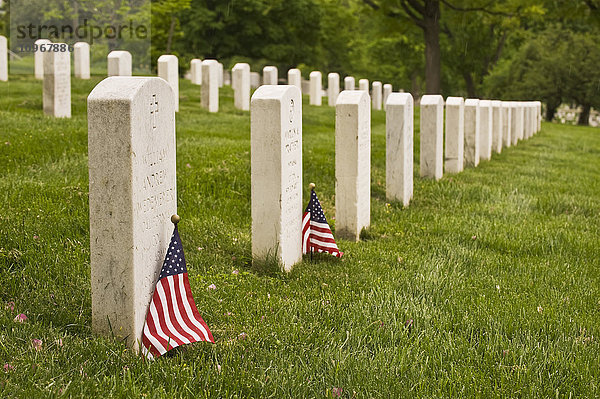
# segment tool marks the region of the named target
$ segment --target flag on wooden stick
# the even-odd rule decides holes
[[[324,252],[340,258],[344,253],[339,251],[332,233],[314,189],[314,184],[311,184],[311,197],[303,215],[302,230],[302,249],[304,254],[315,252]]]
[[[172,219],[175,224],[174,231],[147,314],[142,337],[142,353],[149,358],[155,358],[180,345],[203,341],[214,343],[213,337],[207,325],[200,315],[195,304],[190,287],[183,249],[177,226],[178,216],[174,215]]]

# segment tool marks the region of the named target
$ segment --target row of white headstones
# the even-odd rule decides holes
[[[171,232],[170,216],[177,213],[175,107],[176,101],[173,89],[164,79],[153,77],[109,77],[97,85],[88,97],[89,191],[93,329],[99,333],[127,338],[129,345],[137,349],[149,301],[168,246]],[[251,185],[252,251],[254,259],[276,259],[287,272],[302,259],[301,239],[302,193],[302,98],[300,89],[292,85],[262,85],[251,97]],[[336,236],[358,242],[362,229],[370,226],[371,148],[371,103],[369,93],[363,90],[343,90],[336,100],[335,145],[335,218]],[[485,160],[491,153],[530,137],[540,129],[539,103],[511,102],[497,104],[483,101],[449,97],[446,103],[446,171],[457,172],[462,171],[463,160],[475,166],[482,155]],[[407,93],[391,93],[386,102],[386,181],[388,198],[408,205],[413,191],[413,97]],[[434,95],[421,98],[421,176],[441,178],[444,102],[441,96]]]
[[[166,78],[150,77],[112,76],[99,83],[88,96],[88,135],[90,230],[93,328],[98,333],[123,337],[133,349],[138,349],[147,308],[168,247],[172,228],[169,217],[177,212],[175,118],[178,102],[176,92]],[[296,84],[280,85],[267,69],[264,84],[250,97],[249,64],[238,64],[232,69],[234,91],[246,90],[251,119],[251,186],[252,254],[255,259],[276,259],[287,272],[302,259],[301,237],[302,197],[302,91]],[[530,137],[540,130],[541,106],[540,102],[504,102],[450,97],[446,100],[445,145],[445,165],[444,160],[444,99],[438,95],[426,95],[421,98],[420,155],[420,176],[439,179],[443,173],[458,173],[467,165],[477,166],[480,159],[490,159],[491,153]],[[337,237],[358,241],[362,230],[370,226],[371,148],[371,101],[367,82],[366,90],[356,90],[350,85],[336,97],[335,148],[335,225]],[[398,201],[407,207],[413,195],[413,97],[408,93],[389,93],[386,100],[386,196],[391,201]],[[69,53],[45,52],[43,61],[45,97],[47,82],[51,82],[55,90],[70,91]],[[215,86],[218,102],[218,63],[214,60],[201,61],[202,85]],[[127,73],[131,64],[126,52],[118,52],[109,57],[109,72]],[[161,56],[160,64],[173,65],[172,56]],[[68,89],[61,88],[61,79],[69,79]],[[300,80],[299,72],[292,71],[291,78]],[[129,62],[129,68],[123,68],[122,59]]]

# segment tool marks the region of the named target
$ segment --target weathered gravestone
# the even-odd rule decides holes
[[[501,102],[502,114],[502,142],[504,147],[511,147],[511,119],[512,115],[511,110],[511,102],[503,101]]]
[[[317,71],[312,71],[309,76],[310,80],[309,101],[311,105],[322,106],[322,76],[321,72]]]
[[[223,87],[224,83],[224,67],[222,63],[221,62],[217,62],[217,68],[218,86],[219,88]]]
[[[301,91],[302,87],[301,82],[302,78],[300,69],[294,68],[289,70],[288,71],[288,85],[292,85],[298,87]]]
[[[536,110],[537,124],[536,129],[536,133],[540,131],[541,130],[542,112],[542,103],[539,101],[537,101],[535,102],[537,111]]]
[[[355,90],[355,78],[351,76],[346,76],[344,79],[344,90]]]
[[[393,91],[392,86],[391,84],[384,84],[383,87],[383,106],[385,110],[386,108],[387,100],[389,96]]]
[[[257,72],[251,72],[250,74],[251,88],[258,88],[261,84],[261,77],[259,73]]]
[[[433,178],[437,180],[441,179],[443,175],[443,121],[444,117],[443,112],[444,101],[441,95],[425,95],[421,97],[420,105],[421,109],[420,116],[420,177]]]
[[[458,173],[462,171],[464,167],[464,115],[465,111],[464,106],[464,99],[461,97],[448,97],[446,100],[445,145],[445,165],[444,169],[446,173]]]
[[[250,111],[250,92],[251,88],[250,81],[250,66],[246,63],[238,63],[234,65],[232,72],[232,85],[234,92],[234,106],[238,109],[246,111]]]
[[[0,81],[8,81],[8,56],[7,37],[0,35]]]
[[[71,76],[70,51],[45,51],[44,56],[43,64],[44,68],[43,95],[43,109],[45,114],[57,117],[62,117],[71,118]]]
[[[487,100],[480,100],[479,105],[480,105],[479,140],[480,149],[479,150],[480,160],[491,160],[492,140],[492,105],[491,101]]]
[[[523,115],[522,110],[518,102],[513,101],[511,104],[511,143],[513,146],[516,145],[522,134],[522,121]]]
[[[90,79],[90,45],[86,42],[78,42],[73,45],[74,65],[74,77],[81,79]]]
[[[331,106],[336,106],[337,97],[339,96],[340,88],[340,77],[338,73],[328,73],[328,85],[327,89],[328,105]]]
[[[99,83],[88,97],[89,206],[90,210],[90,250],[92,301],[92,327],[94,332],[125,341],[128,347],[138,352],[147,310],[167,251],[173,229],[170,217],[177,212],[176,172],[175,113],[173,90],[167,82],[157,77],[110,77]]]
[[[277,67],[273,66],[265,66],[263,69],[263,80],[262,84],[265,85],[277,85],[278,83],[278,71]]]
[[[501,153],[502,149],[503,142],[502,138],[503,120],[502,106],[502,102],[495,99],[492,103],[492,147],[493,151],[497,153]]]
[[[386,198],[391,201],[398,201],[402,202],[403,206],[408,206],[413,194],[413,128],[414,124],[413,117],[414,108],[412,95],[409,93],[392,93],[387,97],[386,108]]]
[[[53,43],[47,39],[37,39],[34,44],[37,45],[37,51],[34,52],[34,70],[35,78],[40,80],[44,79],[44,69],[43,65],[44,55],[47,49],[47,45]],[[42,51],[42,46],[43,44],[44,51]]]
[[[300,261],[302,257],[302,148],[302,99],[300,91],[296,86],[286,85],[279,86],[265,85],[256,90],[251,99],[251,204],[252,226],[252,253],[254,258],[261,260],[276,257],[286,271],[290,271],[293,265]]]
[[[359,90],[366,91],[368,94],[369,92],[369,80],[367,79],[360,79],[359,82]]]
[[[201,85],[202,83],[202,60],[200,59],[193,59],[190,63],[191,83],[197,85]]]
[[[382,83],[378,81],[374,81],[372,84],[372,108],[376,110],[381,110],[382,108],[382,100],[383,96],[382,89]]]
[[[178,112],[179,110],[179,75],[178,58],[174,55],[161,55],[158,59],[157,64],[158,76],[168,82],[173,90],[175,103],[175,111]]]
[[[107,58],[108,66],[108,76],[132,76],[132,58],[131,54],[127,51],[113,51],[108,54]]]
[[[480,100],[476,99],[466,99],[465,104],[464,127],[464,160],[466,165],[474,166],[476,167],[479,163],[479,122],[480,118],[479,113],[480,113],[479,104]]]
[[[201,106],[206,109],[211,113],[218,112],[219,108],[219,99],[218,62],[215,60],[204,60],[202,64],[202,76],[201,99]]]
[[[371,116],[370,97],[367,91],[343,91],[338,97],[336,106],[335,149],[335,171],[336,183],[335,187],[336,225],[336,234],[340,237],[355,241],[360,239],[361,230],[370,226],[370,180],[371,166],[370,161],[371,151],[370,147],[371,139]]]

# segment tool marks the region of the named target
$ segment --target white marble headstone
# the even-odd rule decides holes
[[[479,126],[480,130],[479,142],[480,148],[479,150],[480,160],[491,160],[492,140],[492,104],[490,100],[480,100],[479,104],[480,106],[480,122]]]
[[[255,259],[264,259],[277,256],[278,260],[286,271],[290,271],[293,265],[300,261],[302,257],[302,155],[302,99],[300,91],[296,86],[286,85],[264,85],[254,92],[251,102],[251,204],[252,226],[252,254]]]
[[[8,56],[7,37],[0,35],[0,81],[8,81]]]
[[[302,87],[301,82],[302,78],[300,69],[294,68],[289,70],[288,71],[288,85],[292,85],[298,87],[301,91]]]
[[[328,73],[328,85],[327,89],[328,105],[331,106],[335,106],[338,97],[340,92],[340,77],[338,73]]]
[[[157,63],[158,75],[161,78],[167,81],[171,86],[173,90],[175,103],[175,111],[178,112],[179,110],[179,73],[178,58],[174,55],[161,55],[158,59]]]
[[[312,71],[309,76],[310,82],[309,101],[311,105],[322,106],[322,75],[320,71]]]
[[[383,98],[382,83],[378,81],[374,81],[372,84],[372,108],[375,110],[381,110],[383,102],[382,103]]]
[[[355,78],[351,76],[346,76],[344,79],[344,90],[355,90]]]
[[[238,63],[234,65],[232,72],[232,85],[234,92],[234,106],[238,109],[246,111],[250,111],[250,92],[251,88],[250,81],[250,65],[246,63]]]
[[[37,39],[34,44],[38,46],[38,50],[34,54],[34,68],[35,78],[41,80],[44,78],[44,69],[43,65],[44,55],[46,51],[41,51],[40,46],[49,44],[53,43],[47,39]]]
[[[142,332],[149,304],[169,245],[173,227],[170,217],[177,212],[175,121],[174,95],[170,84],[157,77],[110,77],[99,83],[88,97],[89,204],[90,214],[90,247],[92,310],[92,329],[96,333],[126,341],[127,346],[137,352],[140,347]]]
[[[201,85],[202,83],[202,60],[200,59],[192,59],[190,63],[191,83],[197,85]]]
[[[219,70],[217,60],[212,59],[202,61],[202,76],[201,99],[201,106],[206,109],[211,113],[218,112],[219,108],[219,82],[218,78]]]
[[[278,83],[278,71],[277,67],[273,66],[265,66],[263,69],[263,80],[262,84],[265,85],[277,85]]]
[[[410,93],[392,93],[387,97],[386,108],[386,199],[393,201],[401,201],[404,207],[408,206],[413,194],[413,145],[414,111],[413,98]]]
[[[43,95],[43,109],[45,114],[57,117],[71,118],[71,74],[70,51],[45,51],[44,56],[43,64],[44,68]]]
[[[81,79],[90,79],[90,45],[86,42],[78,42],[73,45],[74,65],[74,77]]]
[[[384,84],[383,87],[383,103],[384,109],[386,108],[387,100],[389,96],[393,91],[392,85],[390,84]]]
[[[131,54],[127,51],[113,51],[108,54],[107,58],[108,66],[108,76],[132,76],[132,58]]]
[[[359,82],[359,90],[366,91],[368,94],[369,92],[369,80],[367,79],[360,79]]]
[[[480,99],[466,99],[465,102],[464,129],[464,157],[465,165],[474,166],[478,166],[480,158],[479,153],[479,131],[480,109],[479,107]]]
[[[501,101],[502,119],[502,143],[503,147],[510,147],[512,143],[511,138],[511,123],[512,125],[511,119],[512,115],[511,111],[512,109],[511,102],[505,101]]]
[[[443,112],[444,102],[442,95],[425,95],[421,97],[420,106],[420,176],[430,178],[437,180],[441,179],[443,175],[443,124],[444,116]]]
[[[445,142],[445,165],[444,169],[446,173],[458,173],[462,171],[464,167],[464,99],[461,97],[447,97],[446,102]]]
[[[502,138],[503,138],[502,130],[503,128],[503,123],[502,102],[495,99],[492,103],[492,148],[495,153],[501,153],[503,144]]]

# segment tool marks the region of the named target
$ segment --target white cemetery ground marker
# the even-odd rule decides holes
[[[492,103],[492,148],[494,152],[499,153],[502,151],[503,140],[503,135],[502,131],[503,127],[503,123],[502,102],[495,99]]]
[[[336,105],[335,148],[335,168],[336,186],[335,190],[336,222],[336,234],[340,237],[355,241],[359,241],[361,230],[370,226],[370,180],[371,166],[370,161],[371,151],[370,147],[371,137],[371,116],[370,97],[367,91],[343,91],[338,97]]]
[[[202,60],[198,59],[193,59],[190,64],[191,82],[193,84],[197,85],[201,85],[202,83]]]
[[[44,69],[43,65],[44,55],[47,49],[47,44],[51,44],[51,41],[47,39],[39,39],[35,41],[35,45],[37,45],[38,50],[34,54],[34,68],[35,78],[41,80],[44,78]],[[41,50],[42,45],[44,45],[44,51]]]
[[[232,72],[232,84],[234,92],[234,106],[238,109],[246,111],[250,111],[250,66],[246,63],[238,63],[234,65]]]
[[[288,85],[292,85],[298,87],[301,91],[302,87],[301,82],[302,78],[300,69],[294,68],[289,70],[288,71]]]
[[[513,101],[511,104],[511,142],[513,146],[516,145],[519,139],[520,135],[522,135],[522,113],[520,107],[519,102]]]
[[[480,100],[480,136],[479,140],[480,148],[479,152],[480,156],[480,160],[491,160],[492,138],[492,105],[491,101],[487,100]]]
[[[56,117],[62,117],[71,118],[71,75],[70,52],[68,51],[48,51],[44,52],[44,58],[43,62],[44,70],[43,93],[43,105],[44,113]],[[62,43],[55,43],[56,46],[67,45]]]
[[[217,70],[218,82],[219,88],[223,87],[224,83],[224,67],[222,63],[221,62],[217,62],[217,64],[218,72]]]
[[[321,94],[322,88],[322,76],[321,72],[317,71],[312,71],[310,74],[310,83],[309,100],[311,105],[322,106],[322,98]]]
[[[328,105],[331,106],[335,106],[340,90],[340,77],[338,73],[329,73],[328,76],[328,89],[327,87]]]
[[[1,35],[0,36],[0,81],[8,81],[8,55],[7,38]]]
[[[78,42],[73,45],[74,51],[73,50],[74,60],[74,77],[81,79],[90,79],[90,45],[86,42]]]
[[[167,82],[157,77],[110,77],[99,83],[88,97],[89,202],[90,214],[90,248],[92,303],[92,328],[95,333],[125,339],[128,347],[138,351],[147,310],[167,251],[173,229],[170,217],[177,212],[175,122],[174,98],[172,89]]]
[[[359,90],[362,90],[367,92],[368,94],[369,92],[369,80],[367,79],[360,79],[359,82]]]
[[[372,84],[372,105],[373,109],[377,110],[381,110],[382,108],[382,100],[383,96],[382,87],[382,83],[378,81],[374,81]]]
[[[201,106],[207,109],[210,113],[218,112],[219,108],[219,93],[218,70],[218,62],[215,60],[204,60],[202,64],[202,77],[201,100]]]
[[[537,124],[536,133],[540,131],[541,130],[542,114],[542,104],[540,101],[536,101],[537,110],[536,115],[537,113]]]
[[[464,167],[464,106],[464,99],[461,97],[447,97],[446,102],[445,147],[445,166],[444,168],[446,173],[458,173],[462,171]]]
[[[387,102],[387,100],[389,96],[392,92],[393,91],[392,86],[391,84],[384,84],[383,87],[383,103],[384,109],[385,109]]]
[[[174,55],[161,55],[158,59],[157,63],[158,75],[161,78],[167,81],[171,86],[173,90],[175,103],[175,112],[179,111],[179,75],[178,58]]]
[[[388,97],[386,104],[386,198],[391,201],[401,201],[404,207],[408,206],[413,194],[413,129],[414,125],[413,116],[414,108],[412,95],[409,93],[391,93]]]
[[[257,72],[251,72],[250,74],[251,84],[251,88],[258,88],[261,84],[261,77],[259,73]]]
[[[108,54],[107,58],[108,66],[108,76],[132,76],[132,58],[131,54],[127,51],[113,51]]]
[[[421,109],[420,120],[420,176],[438,180],[442,178],[443,174],[443,109],[444,101],[441,95],[424,95],[421,99],[420,105]]]
[[[273,66],[265,66],[263,69],[263,85],[277,85],[278,83],[278,71],[277,67]]]
[[[502,143],[504,147],[511,147],[511,111],[512,107],[511,106],[511,102],[503,101],[501,102],[502,116]]]
[[[480,158],[479,153],[479,124],[480,116],[479,99],[467,99],[465,102],[464,129],[464,158],[465,164],[476,167],[479,163]]]
[[[265,85],[256,90],[251,99],[251,203],[252,225],[252,254],[255,259],[265,259],[276,256],[278,260],[286,271],[290,271],[293,265],[300,261],[302,257],[302,162],[302,99],[300,91],[296,86],[286,85],[277,86]]]
[[[348,76],[344,78],[344,90],[355,90],[355,78],[351,76]]]

